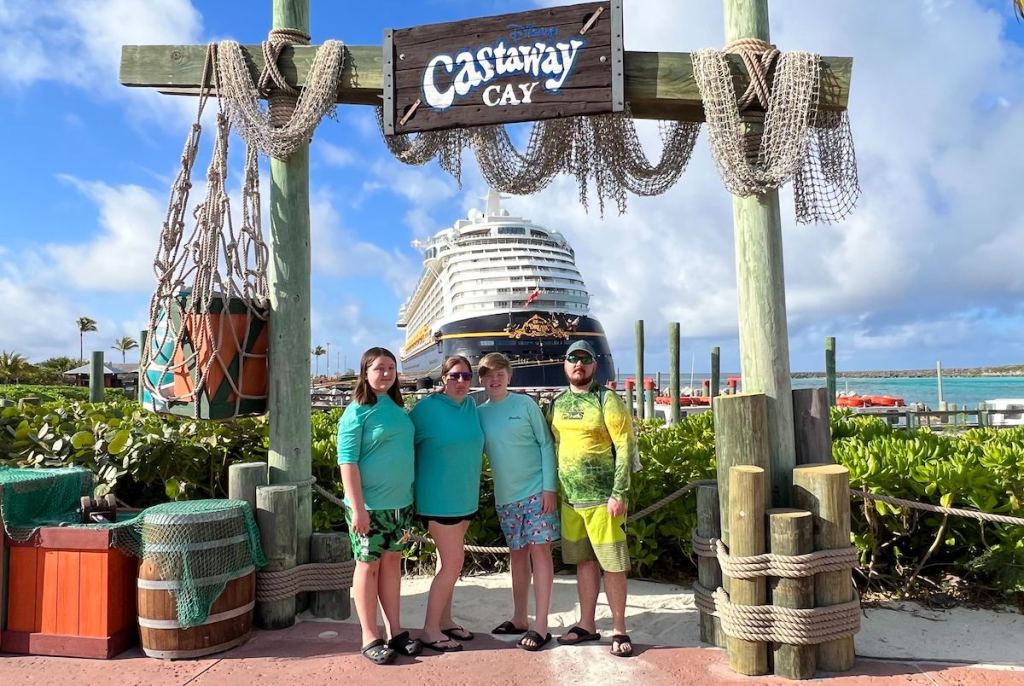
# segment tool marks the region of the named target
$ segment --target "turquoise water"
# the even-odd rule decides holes
[[[987,377],[943,377],[943,398],[946,402],[974,408],[981,402],[999,398],[1024,398],[1024,377],[991,376]],[[921,402],[933,408],[938,408],[938,399],[936,378],[838,378],[837,391],[842,392],[846,390],[861,395],[886,395],[903,398],[907,403]],[[793,379],[793,388],[825,387],[824,377]],[[699,389],[704,379],[709,378],[707,374],[695,374],[694,385]],[[689,374],[682,374],[681,384],[685,387],[690,383]],[[666,371],[661,376],[662,387],[667,387],[669,377]],[[739,376],[734,373],[723,373],[721,377],[723,386],[729,376]],[[634,378],[623,373],[620,377],[619,388],[623,387],[624,378]],[[650,372],[645,375],[652,379],[655,374]]]

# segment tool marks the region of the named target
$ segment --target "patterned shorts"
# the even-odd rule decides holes
[[[413,510],[411,506],[399,509],[377,510],[369,510],[370,524],[367,534],[360,534],[352,531],[352,510],[347,505],[344,509],[346,521],[349,527],[349,534],[354,560],[362,562],[376,562],[384,552],[403,552],[411,540]]]
[[[625,516],[612,517],[608,512],[606,503],[590,507],[576,508],[562,501],[561,512],[563,533],[562,548],[563,561],[567,564],[575,564],[585,561],[596,560],[605,572],[629,572],[630,564],[625,528]]]
[[[521,550],[529,544],[538,544],[551,543],[560,539],[560,525],[557,513],[543,514],[541,494],[535,494],[523,499],[506,504],[497,506],[497,512],[502,530],[510,550]]]

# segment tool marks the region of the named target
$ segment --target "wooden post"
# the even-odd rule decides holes
[[[942,409],[944,402],[942,380],[942,370],[941,361],[937,361],[936,365],[937,373],[937,396],[938,408]]]
[[[145,356],[146,347],[148,343],[148,330],[144,329],[140,331],[139,347],[140,353],[140,358],[138,370],[137,389],[137,399],[139,403],[143,403],[143,395],[145,370],[143,363]]]
[[[764,394],[742,394],[719,396],[713,400],[713,411],[722,539],[725,544],[731,547],[730,528],[730,468],[739,465],[750,465],[762,468],[766,473],[770,472],[768,446],[767,403]],[[769,480],[765,479],[764,483],[767,490]],[[768,491],[763,500],[767,503]]]
[[[248,502],[254,514],[257,510],[256,494],[258,488],[267,485],[268,473],[267,462],[251,462],[249,463],[238,463],[230,465],[228,469],[228,498],[233,499],[244,500]]]
[[[836,396],[837,392],[836,379],[836,340],[834,336],[830,336],[825,338],[825,361],[827,400],[830,407],[836,405]]]
[[[678,423],[680,416],[680,406],[679,402],[680,390],[680,322],[671,322],[669,330],[669,336],[670,394],[670,424]]]
[[[644,394],[645,388],[644,379],[644,324],[643,320],[637,320],[635,324],[636,368],[636,387],[638,395],[636,411],[638,419],[644,419]]]
[[[93,403],[102,402],[104,397],[104,355],[103,351],[93,351],[91,354],[89,377],[89,401]]]
[[[633,389],[636,383],[629,380],[625,380],[625,399],[627,410],[630,417],[634,416],[634,404]]]
[[[825,463],[833,463],[829,411],[829,404],[827,398],[827,390],[823,388],[793,389],[794,439],[796,464]]]
[[[270,383],[268,405],[270,419],[268,460],[270,484],[297,484],[297,498],[295,530],[297,535],[296,564],[308,562],[312,517],[311,491],[309,484],[298,484],[311,478],[311,407],[309,391],[311,336],[310,309],[310,281],[309,160],[308,145],[302,145],[285,160],[271,158],[270,207],[270,257],[268,267],[271,315],[269,325],[272,338],[269,353]],[[309,33],[309,0],[273,0],[273,29],[292,28]]]
[[[978,424],[979,428],[985,428],[988,424],[988,419],[987,406],[986,402],[980,402],[978,405],[978,411],[977,415],[978,419]]]
[[[655,415],[654,409],[655,403],[655,392],[653,380],[645,380],[643,392],[645,411],[645,417],[648,419],[653,419]]]
[[[850,498],[848,469],[842,465],[825,464],[799,466],[794,471],[793,477],[794,499],[799,508],[810,511],[815,516],[815,551],[850,547]],[[853,599],[853,584],[849,570],[818,573],[814,579],[816,608],[849,602]],[[839,672],[851,669],[855,661],[854,640],[852,636],[818,644],[817,652],[818,668],[825,671]]]
[[[732,556],[751,556],[765,553],[765,496],[767,489],[767,476],[763,468],[743,465],[731,467],[728,472],[729,490],[729,512],[731,539],[728,550]],[[730,668],[735,672],[746,675],[762,675],[768,673],[767,644],[727,636],[727,645]],[[757,577],[750,579],[731,579],[729,594],[731,604],[753,606],[766,604],[766,577]]]
[[[696,531],[698,535],[709,539],[720,538],[721,534],[719,499],[719,491],[717,486],[699,486],[697,490],[697,518]],[[712,592],[723,584],[722,571],[717,558],[699,556],[697,560],[698,578],[700,585]],[[722,648],[726,647],[726,640],[719,617],[699,612],[700,634],[701,641]]]
[[[256,489],[257,510],[256,517],[260,532],[261,546],[268,562],[263,571],[282,571],[296,566],[297,554],[296,524],[297,490],[295,485],[287,486],[263,486]],[[294,625],[297,599],[293,596],[282,600],[257,602],[255,608],[255,622],[261,629],[281,629]]]
[[[656,392],[655,395],[660,394],[662,387],[662,382],[661,371],[657,371],[655,377],[655,383],[654,388]]]
[[[770,535],[770,553],[791,556],[808,554],[814,551],[814,519],[809,511],[781,508],[767,510]],[[773,648],[774,674],[790,679],[806,679],[815,676],[817,662],[817,649],[815,645],[797,645],[774,643]],[[788,578],[771,577],[768,582],[772,606],[794,609],[806,609],[815,607],[814,577]]]
[[[311,535],[310,554],[310,562],[344,562],[352,559],[352,554],[350,540],[346,533],[333,533],[315,533]],[[348,589],[333,591],[319,591],[312,593],[311,598],[310,609],[314,617],[339,620],[349,618],[351,611],[350,594]]]
[[[795,462],[790,368],[786,312],[780,211],[777,191],[761,195],[733,198],[739,325],[739,344],[744,391],[764,393],[767,398],[772,505],[779,508],[787,505],[792,482],[792,472]],[[726,43],[745,38],[755,38],[770,42],[768,0],[724,0]]]
[[[714,346],[711,350],[711,364],[709,390],[711,399],[718,396],[720,392],[720,346]]]

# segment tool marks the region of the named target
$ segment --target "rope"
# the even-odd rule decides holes
[[[819,573],[845,570],[857,567],[859,559],[859,550],[853,547],[816,551],[808,554],[791,556],[768,553],[750,556],[731,556],[723,541],[715,539],[714,543],[717,558],[725,575],[735,579],[749,579],[768,576],[790,578],[799,578],[813,576]]]
[[[908,508],[970,518],[977,520],[1014,525],[1024,525],[1024,518],[989,513],[973,510],[943,507],[895,497],[870,493],[860,490],[850,489],[852,495],[868,500],[885,502],[890,504]]]
[[[266,602],[290,598],[301,592],[334,591],[351,588],[355,561],[349,561],[330,563],[310,563],[279,571],[261,571],[257,575],[256,601]]]
[[[769,105],[774,68],[781,53],[776,46],[760,39],[752,38],[746,38],[731,42],[725,46],[724,52],[740,55],[746,67],[749,77],[747,88],[743,95],[738,99],[737,103],[741,112],[750,109],[756,102],[762,110],[767,110]]]
[[[717,552],[714,543],[717,539],[700,536],[694,528],[691,533],[691,539],[693,551],[698,557],[717,558]]]
[[[717,615],[721,620],[723,630],[727,636],[755,642],[775,642],[787,644],[809,645],[822,643],[853,635],[860,630],[860,603],[857,597],[848,602],[829,606],[803,609],[786,608],[773,605],[748,606],[732,604],[723,588],[719,588],[713,594]]]

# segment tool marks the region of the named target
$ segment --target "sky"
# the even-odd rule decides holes
[[[778,47],[854,58],[850,111],[863,194],[853,215],[839,225],[795,225],[791,189],[781,194],[791,368],[798,372],[824,369],[824,337],[836,336],[839,370],[904,369],[1024,363],[1024,203],[1020,202],[1024,137],[1024,23],[1014,17],[1011,0],[770,0],[771,33]],[[118,85],[121,44],[200,44],[229,37],[251,44],[264,38],[270,24],[271,0],[0,0],[0,60],[6,81],[0,126],[6,132],[0,201],[0,351],[17,351],[33,361],[78,353],[77,317],[96,319],[99,331],[86,335],[85,350],[102,349],[115,361],[114,340],[144,329],[154,281],[152,267],[159,230],[196,101]],[[721,346],[723,369],[739,368],[731,198],[716,173],[704,131],[688,168],[674,187],[658,198],[629,198],[627,214],[587,212],[578,204],[574,179],[560,178],[538,195],[507,199],[507,209],[565,234],[576,250],[578,266],[590,289],[592,313],[603,323],[619,368],[632,369],[634,321],[645,320],[647,369],[667,369],[667,324],[681,322],[683,366],[707,370],[710,346]],[[403,334],[394,326],[399,307],[420,277],[420,258],[409,243],[448,226],[482,203],[486,188],[471,156],[465,158],[462,188],[435,165],[408,167],[394,160],[383,145],[371,108],[351,105],[321,123],[311,144],[312,343],[331,346],[330,370],[355,366],[361,351],[376,344],[399,350]],[[313,42],[336,38],[353,45],[379,45],[384,30],[524,10],[546,3],[527,0],[379,0],[373,3],[310,0]],[[724,44],[722,3],[706,0],[624,0],[625,49],[685,52]],[[639,124],[650,158],[659,154],[654,123]],[[231,190],[240,187],[242,147],[234,140]],[[213,127],[204,135],[204,159],[196,164],[198,196]]]

